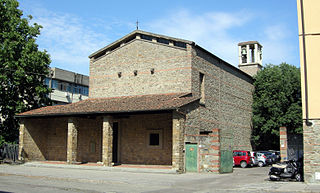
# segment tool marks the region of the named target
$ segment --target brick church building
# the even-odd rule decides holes
[[[174,170],[180,173],[188,171],[201,172],[225,172],[232,171],[232,150],[250,150],[251,125],[253,81],[251,76],[224,61],[191,41],[136,30],[90,55],[89,99],[66,105],[44,107],[19,114],[20,122],[20,158],[27,161],[38,160],[44,160],[65,161],[69,163],[90,162],[101,162],[106,166],[112,167],[118,164],[169,165]]]

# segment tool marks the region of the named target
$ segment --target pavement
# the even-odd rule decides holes
[[[173,173],[171,169],[166,168],[122,167],[117,167],[91,166],[44,163],[38,162],[33,162],[20,165],[14,165],[0,164],[0,192],[91,192],[186,192],[281,192],[320,192],[320,184],[308,184],[301,182],[285,181],[278,182],[268,181],[268,174],[270,167],[238,168],[234,168],[234,173],[224,174],[205,174],[193,173],[179,174]]]

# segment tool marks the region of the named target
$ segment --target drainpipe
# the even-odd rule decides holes
[[[306,124],[307,126],[311,126],[312,124],[313,123],[309,121],[308,102],[308,92],[307,75],[307,67],[306,50],[305,32],[304,17],[303,0],[300,0],[301,18],[302,32],[302,36],[303,52],[304,74],[305,98],[305,106],[306,120]]]

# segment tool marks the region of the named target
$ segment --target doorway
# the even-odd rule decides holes
[[[118,122],[114,122],[113,125],[113,136],[112,151],[112,162],[116,164],[119,160],[118,159],[118,141],[119,131],[118,124],[119,126]]]

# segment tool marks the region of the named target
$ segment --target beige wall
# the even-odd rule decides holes
[[[320,0],[303,0],[303,4],[305,35],[305,47],[307,72],[307,76],[305,78],[303,38],[301,8],[300,0],[297,0],[299,31],[300,53],[301,79],[302,93],[303,115],[304,123],[303,128],[304,162],[304,180],[308,183],[320,183],[320,150],[319,146],[320,142],[320,102],[319,98],[320,94],[320,78],[319,74],[320,68],[320,25],[319,21],[320,15]],[[306,110],[306,95],[308,100],[308,115],[309,123],[306,122],[307,115]],[[307,79],[307,96],[305,93],[305,79]]]
[[[319,74],[320,68],[320,59],[319,55],[320,51],[320,26],[319,22],[320,14],[320,0],[303,0],[304,11],[305,29],[306,51],[307,69],[308,97],[309,119],[320,119],[320,102],[319,98],[320,94],[320,78]],[[297,0],[299,28],[300,53],[301,75],[302,94],[303,112],[303,118],[306,119],[305,104],[305,85],[303,51],[302,36],[301,13],[300,4],[300,0]]]
[[[189,55],[187,49],[166,45],[160,43],[139,39],[135,39],[95,60],[92,58],[90,62],[90,98],[101,97],[111,97],[137,95],[154,94],[170,93],[187,92],[191,92],[191,60]],[[150,71],[153,67],[155,71],[152,75]],[[137,76],[133,75],[135,70],[137,70]],[[118,72],[121,72],[121,78],[118,77]]]
[[[172,165],[172,114],[153,114],[147,115],[133,115],[126,119],[119,120],[119,134],[120,134],[119,138],[120,140],[119,145],[120,159],[120,163],[127,164],[150,164],[161,165],[159,164]],[[148,146],[148,142],[149,132],[152,132],[152,130],[159,130],[162,136],[160,140],[160,147],[154,147]]]
[[[24,125],[23,143],[24,157],[27,160],[45,160],[66,161],[67,125],[67,118],[54,118],[50,119],[46,118],[41,118],[37,119],[35,118],[33,119],[26,119],[23,121]]]

